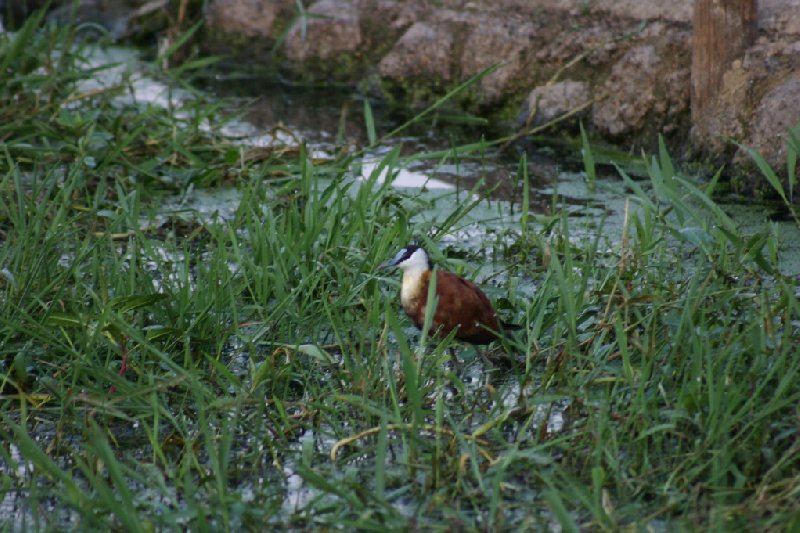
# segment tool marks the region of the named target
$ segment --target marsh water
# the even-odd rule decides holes
[[[370,143],[363,111],[365,96],[340,88],[279,85],[254,78],[232,76],[219,78],[208,85],[207,90],[240,105],[242,120],[231,125],[227,131],[244,143],[259,146],[276,142],[304,142],[321,155],[363,150],[362,167],[355,171],[365,179],[391,147],[400,146],[409,163],[395,170],[393,186],[443,200],[425,216],[446,217],[474,186],[485,199],[470,216],[471,223],[458,234],[444,236],[443,246],[477,251],[487,246],[486,235],[512,228],[519,228],[524,183],[519,171],[520,157],[526,155],[531,212],[547,217],[567,213],[577,234],[594,235],[599,229],[610,244],[620,241],[626,205],[632,196],[615,169],[615,161],[624,160],[623,168],[648,191],[648,156],[634,157],[620,149],[603,145],[597,149],[598,179],[594,187],[587,182],[579,143],[560,134],[554,138],[540,137],[535,140],[491,145],[490,141],[508,134],[508,126],[448,111],[433,113],[373,148],[366,148]],[[742,230],[755,233],[768,228],[780,241],[779,261],[782,275],[800,276],[800,229],[780,201],[754,201],[731,192],[717,198],[717,202]],[[409,121],[416,112],[371,102],[378,137]],[[415,159],[416,154],[441,154],[450,151],[446,156]],[[487,141],[486,149],[474,150],[474,144]]]
[[[571,153],[560,144],[525,143],[500,147],[487,144],[484,149],[460,150],[459,146],[499,137],[499,129],[477,119],[443,111],[432,115],[381,143],[369,147],[370,127],[365,117],[363,97],[341,89],[282,86],[251,79],[229,78],[209,82],[204,88],[207,97],[224,99],[227,117],[236,115],[219,126],[210,123],[206,126],[246,149],[293,149],[304,143],[314,159],[327,160],[343,153],[358,154],[348,179],[358,184],[373,174],[382,158],[394,147],[401,146],[403,165],[377,177],[379,181],[391,179],[394,186],[425,202],[428,207],[409,222],[446,220],[463,203],[476,203],[455,229],[440,238],[442,256],[450,258],[467,275],[488,288],[505,280],[504,266],[493,250],[508,244],[528,212],[532,226],[541,231],[554,218],[566,214],[576,239],[599,239],[609,261],[614,261],[614,250],[623,237],[626,213],[631,207],[629,191],[611,167],[602,167],[595,187],[588,186],[578,147]],[[754,233],[768,227],[779,239],[780,268],[785,276],[800,276],[800,230],[778,205],[751,203],[732,195],[719,203],[739,226]],[[127,50],[99,51],[93,61],[119,64],[83,87],[86,92],[118,83],[123,76],[131,91],[120,98],[131,98],[141,103],[169,107],[179,99],[193,98],[192,94],[151,79],[139,72],[135,54]],[[235,188],[188,189],[162,202],[154,217],[180,216],[202,220],[233,218],[241,197]],[[294,513],[318,493],[306,485],[290,464],[284,464],[286,495],[283,512]],[[378,138],[408,120],[414,113],[389,109],[373,102],[374,127]],[[2,514],[22,520],[31,510],[17,506],[13,491],[0,504]],[[232,343],[231,371],[246,376],[249,355]],[[310,430],[297,438],[298,451],[309,445],[329,449],[333,442],[321,442]],[[557,408],[541,412],[551,430],[557,433],[563,422],[563,412]],[[478,389],[484,380],[479,366],[466,368],[464,381]],[[525,180],[518,174],[523,151],[527,160],[528,206],[523,208]],[[521,391],[511,382],[504,387],[503,401],[512,406]],[[536,289],[536,280],[513,280],[521,294],[532,294]],[[420,158],[415,155],[449,151],[446,156]],[[55,432],[55,425],[41,424],[40,432]],[[238,489],[246,502],[247,483]],[[76,518],[67,513],[63,523],[67,525]],[[137,487],[144,499],[148,497],[146,487]],[[27,476],[24,468],[12,476]],[[647,187],[646,177],[640,176],[642,187]],[[141,224],[159,224],[152,220],[143,220]]]
[[[647,176],[648,156],[632,157],[621,150],[598,149],[597,182],[589,186],[581,157],[581,146],[563,136],[494,145],[491,141],[508,133],[508,127],[453,111],[438,110],[380,142],[381,137],[409,122],[416,112],[407,109],[399,110],[373,101],[370,106],[378,143],[370,147],[368,122],[364,113],[364,96],[342,87],[296,86],[239,74],[232,74],[204,80],[204,98],[224,100],[228,119],[205,127],[246,149],[294,149],[304,143],[313,158],[324,160],[349,153],[360,153],[353,168],[353,178],[365,179],[392,148],[401,146],[401,165],[392,170],[392,186],[433,199],[435,204],[422,216],[446,218],[458,204],[477,194],[484,200],[475,207],[458,234],[443,237],[444,248],[491,252],[487,236],[519,227],[525,183],[519,173],[522,154],[526,156],[529,212],[547,217],[567,214],[577,235],[593,235],[599,231],[610,244],[619,241],[630,192],[612,164],[603,166],[601,151],[628,162],[623,167],[646,191],[649,186]],[[144,75],[136,53],[126,48],[98,49],[89,59],[92,65],[114,65],[98,72],[97,78],[83,84],[82,91],[93,91],[125,83],[130,90],[119,97],[143,104],[171,108],[196,95]],[[780,202],[757,202],[731,193],[716,201],[743,230],[754,233],[768,228],[780,241],[779,261],[782,274],[790,276],[800,275],[800,229]],[[217,188],[212,190],[190,190],[164,204],[164,215],[177,210],[187,214],[233,213],[238,197],[234,189]],[[484,141],[486,147],[474,147]]]

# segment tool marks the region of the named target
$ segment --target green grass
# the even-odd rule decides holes
[[[790,529],[798,526],[800,363],[800,310],[796,282],[779,274],[777,236],[768,231],[744,235],[710,195],[719,177],[704,185],[679,174],[664,148],[647,163],[651,179],[640,183],[619,172],[632,194],[622,234],[609,239],[602,226],[589,235],[566,215],[555,215],[545,228],[524,208],[525,226],[487,236],[496,269],[508,268],[508,281],[491,294],[504,304],[504,317],[525,326],[513,342],[518,359],[509,369],[492,369],[450,340],[413,338],[396,301],[397,280],[378,277],[374,268],[413,237],[434,240],[458,229],[474,204],[458,204],[444,221],[410,224],[431,208],[430,200],[376,183],[382,167],[397,168],[400,151],[392,151],[364,184],[347,179],[348,160],[315,165],[304,151],[252,160],[199,126],[206,119],[219,123],[219,105],[199,98],[182,104],[179,115],[156,107],[113,104],[114,91],[74,98],[74,81],[94,75],[76,63],[73,28],[37,28],[36,20],[14,37],[1,36],[0,53],[11,74],[0,81],[1,98],[17,102],[1,109],[0,246],[0,497],[23,509],[5,527],[24,529],[226,530],[288,528],[519,530],[561,525],[565,530],[633,530],[662,525],[671,530]],[[233,216],[202,219],[175,212],[161,225],[152,222],[165,195],[224,185],[236,188],[242,197]],[[457,366],[448,365],[452,346],[468,360]],[[533,297],[518,288],[533,283]],[[118,376],[124,356],[130,368]]]

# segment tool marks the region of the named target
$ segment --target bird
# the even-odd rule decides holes
[[[438,301],[432,320],[431,331],[447,337],[454,329],[456,339],[475,345],[484,345],[501,338],[506,330],[520,329],[520,326],[502,322],[498,317],[490,301],[483,291],[474,283],[454,273],[436,269],[435,290]],[[433,274],[433,264],[426,251],[420,246],[409,244],[403,248],[390,260],[380,265],[380,269],[399,268],[403,273],[400,296],[402,307],[418,329],[423,329],[427,304],[429,283]]]

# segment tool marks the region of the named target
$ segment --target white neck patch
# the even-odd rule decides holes
[[[429,265],[429,260],[426,252],[422,248],[418,248],[412,255],[402,262],[397,265],[403,272],[401,291],[401,303],[405,306],[409,305],[411,301],[419,297],[422,287],[422,277],[424,273],[430,270]]]
[[[418,248],[412,255],[397,265],[402,271],[407,272],[413,270],[423,270],[421,271],[429,270],[429,259],[427,253],[422,248]]]

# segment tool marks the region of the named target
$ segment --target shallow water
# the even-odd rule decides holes
[[[410,222],[443,222],[460,204],[482,199],[440,242],[443,254],[451,259],[450,264],[485,286],[491,297],[494,285],[505,281],[502,262],[495,250],[512,242],[522,223],[522,182],[517,178],[518,158],[489,148],[480,153],[438,160],[405,160],[407,165],[379,176],[378,183],[388,180],[428,206]],[[359,112],[361,101],[343,93],[320,97],[319,91],[300,91],[274,87],[262,92],[240,121],[206,125],[209,131],[214,130],[247,148],[294,146],[300,141],[307,144],[314,158],[331,158],[342,149],[352,154],[367,144],[367,133]],[[583,173],[572,164],[561,165],[547,157],[545,150],[528,154],[531,189],[530,194],[531,230],[540,231],[547,216],[567,212],[572,230],[571,237],[579,240],[601,236],[600,250],[613,257],[623,236],[626,210],[637,209],[621,180],[611,177],[599,180],[595,192],[590,191]],[[126,50],[109,50],[89,58],[94,63],[111,62],[120,63],[80,88],[84,92],[120,86],[120,100],[148,105],[173,106],[192,95],[147,77],[137,66],[136,54]],[[416,126],[398,138],[364,152],[350,178],[358,185],[371,175],[380,160],[392,147],[402,143],[404,156],[444,149],[473,140],[479,132],[473,127],[460,129],[452,124]],[[232,219],[242,197],[235,188],[189,189],[167,200],[141,223],[145,226],[159,226],[170,217],[207,222]],[[780,239],[780,270],[785,275],[800,276],[800,228],[790,220],[769,220],[774,208],[766,205],[747,205],[733,201],[720,204],[744,231],[755,233],[767,227]],[[293,463],[283,464],[283,480],[243,479],[233,491],[239,492],[243,502],[253,501],[266,483],[284,483],[285,497],[281,510],[286,516],[299,512],[322,493],[306,484]],[[549,433],[558,433],[565,427],[566,402],[538,406],[536,426],[544,422]],[[0,514],[11,518],[12,529],[31,517],[31,511],[19,503],[24,493],[10,491],[0,503]],[[257,357],[244,351],[240,339],[230,339],[230,371],[244,379],[250,374],[249,363]],[[470,392],[478,396],[485,385],[485,368],[474,357],[461,371],[460,377]],[[335,444],[308,431],[300,435],[294,444],[299,456],[308,446],[325,455]],[[522,392],[514,382],[493,383],[499,389],[500,411],[512,410]],[[376,109],[378,133],[390,130],[402,119],[385,110]],[[12,478],[26,480],[33,476],[24,463],[18,461],[13,471],[0,461],[0,470]],[[515,280],[518,292],[531,296],[536,289],[536,280]],[[160,495],[141,490],[138,497],[158,499]],[[168,259],[178,264],[187,260],[181,254]],[[61,522],[65,524],[76,518],[68,511]],[[473,429],[486,421],[475,418]],[[241,94],[242,102],[254,95]],[[12,457],[20,451],[11,448]]]
[[[454,234],[444,236],[441,243],[446,247],[463,247],[472,251],[484,249],[487,234],[519,228],[523,185],[518,175],[520,146],[503,152],[488,147],[479,153],[460,153],[454,149],[451,156],[440,160],[413,160],[415,154],[447,149],[472,142],[487,133],[474,126],[455,124],[444,115],[411,126],[400,135],[366,151],[360,159],[356,177],[367,178],[385,154],[393,147],[401,144],[405,165],[393,170],[392,182],[395,187],[418,191],[427,199],[434,199],[435,206],[423,215],[432,220],[448,217],[456,202],[465,201],[465,192],[481,182],[481,194],[489,194],[487,201],[479,205],[469,214],[468,222]],[[207,88],[226,98],[242,115],[242,120],[227,121],[218,126],[206,123],[203,128],[219,133],[248,148],[293,147],[305,142],[313,158],[328,159],[343,151],[354,153],[368,144],[367,129],[361,112],[363,99],[341,90],[260,85],[257,80],[218,79]],[[583,172],[576,163],[579,153],[571,163],[554,161],[552,147],[527,145],[531,213],[552,214],[553,208],[567,213],[577,236],[592,236],[600,228],[611,249],[622,237],[626,201],[629,209],[636,207],[622,181],[611,173],[598,180],[596,190],[590,191]],[[176,108],[193,94],[148,77],[140,66],[136,53],[128,49],[112,48],[94,51],[88,58],[89,65],[113,65],[80,86],[81,91],[120,90],[119,101]],[[768,228],[778,238],[780,271],[783,275],[800,276],[800,228],[788,217],[780,217],[781,206],[754,203],[732,197],[718,203],[746,233],[755,233]],[[207,220],[211,213],[226,218],[236,210],[238,195],[234,190],[216,189],[212,191],[192,190],[164,206],[165,217],[181,213]],[[408,119],[410,115],[375,105],[373,111],[377,136],[392,130]],[[388,176],[385,170],[379,178],[382,183]],[[491,249],[485,249],[483,256],[491,256]],[[641,185],[646,191],[649,185],[644,180]]]
[[[456,207],[492,190],[455,228],[439,240],[445,256],[451,256],[451,263],[484,286],[492,297],[492,285],[504,281],[502,261],[498,261],[494,246],[510,244],[522,222],[522,182],[517,176],[519,159],[493,149],[487,149],[478,156],[471,154],[458,159],[411,161],[406,166],[393,170],[392,177],[385,171],[379,176],[378,183],[392,178],[392,184],[425,201],[429,207],[410,221],[435,223],[446,219]],[[238,132],[237,141],[247,145],[302,140],[321,158],[343,149],[354,152],[367,144],[367,134],[359,114],[360,102],[349,95],[337,94],[330,98],[320,98],[318,92],[287,91],[275,88],[263,94],[244,116],[243,126],[235,125],[228,130]],[[599,250],[613,261],[625,231],[625,217],[635,213],[638,206],[619,177],[611,176],[599,180],[594,191],[587,186],[585,174],[574,164],[560,165],[541,153],[529,153],[531,230],[538,231],[544,226],[535,215],[552,215],[566,211],[572,228],[571,237],[577,240],[601,237]],[[781,274],[800,276],[800,228],[790,220],[769,221],[772,207],[765,205],[746,205],[733,199],[719,204],[745,233],[757,233],[768,227],[778,239]],[[404,156],[446,149],[456,143],[474,141],[475,129],[459,132],[449,125],[445,134],[433,127],[426,131],[414,127],[413,133],[366,151],[352,177],[355,181],[368,179],[381,159],[392,147],[402,144]],[[300,512],[312,499],[324,496],[293,471],[292,465],[286,465],[285,500],[281,511],[288,514]],[[545,423],[550,435],[564,430],[569,402],[556,402],[539,406],[535,426]],[[461,371],[460,377],[472,395],[479,396],[485,384],[485,368],[474,360]],[[517,383],[498,383],[501,412],[513,409],[521,393]],[[397,122],[389,114],[377,112],[377,131],[389,131]],[[315,446],[320,454],[325,454],[333,443],[324,444],[304,435],[297,446]],[[535,280],[516,280],[519,293],[531,296],[536,289]],[[279,139],[269,136],[275,123],[293,134]],[[487,420],[475,419],[474,430]],[[221,202],[235,201],[235,197],[219,198]],[[647,191],[648,183],[643,180],[640,185]],[[402,501],[394,503],[402,513]],[[483,186],[472,192],[473,187],[480,182]],[[453,261],[452,256],[468,258]]]

